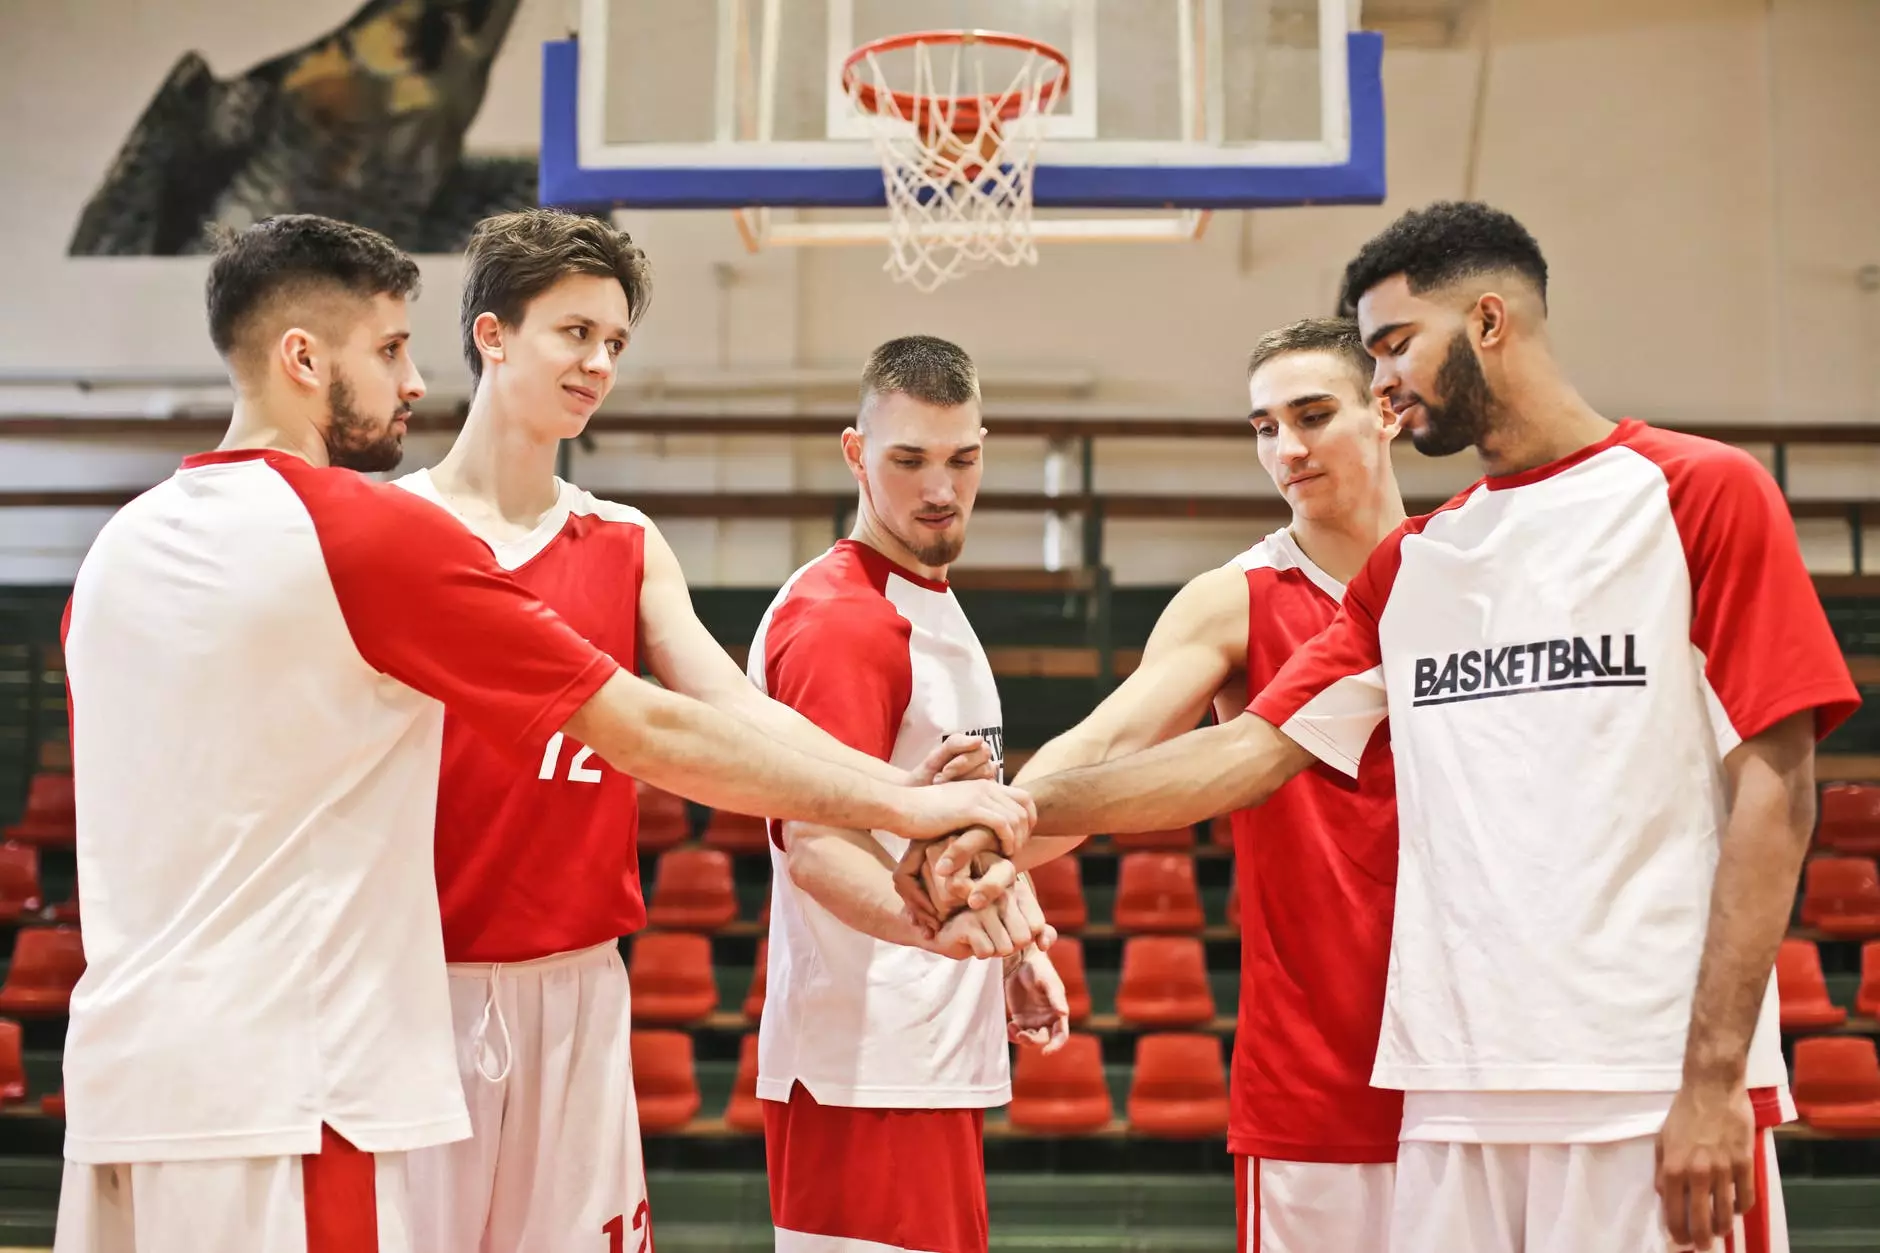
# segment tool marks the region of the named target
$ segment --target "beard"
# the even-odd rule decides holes
[[[922,566],[933,567],[949,566],[958,559],[964,548],[964,527],[958,532],[941,536],[918,539],[905,535],[897,536]]]
[[[1437,457],[1448,456],[1480,444],[1487,433],[1494,399],[1480,364],[1471,347],[1465,332],[1457,332],[1436,378],[1437,391],[1444,398],[1440,404],[1418,397],[1426,412],[1423,430],[1412,432],[1412,444],[1423,455]]]
[[[324,437],[330,465],[367,473],[394,470],[402,458],[402,434],[396,426],[396,419],[410,414],[410,405],[402,405],[380,424],[359,412],[354,392],[346,378],[336,370],[328,392],[329,424]]]

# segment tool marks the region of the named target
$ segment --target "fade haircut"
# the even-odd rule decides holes
[[[240,231],[222,233],[206,280],[205,295],[210,336],[219,354],[232,363],[259,314],[276,303],[338,292],[367,301],[382,294],[410,299],[419,291],[419,267],[382,234],[363,227],[316,215],[296,214],[268,217]]]
[[[1304,318],[1260,336],[1249,357],[1247,371],[1249,381],[1264,365],[1281,356],[1298,353],[1324,352],[1340,360],[1351,369],[1361,397],[1367,396],[1375,364],[1364,348],[1357,321],[1349,317]]]
[[[1397,274],[1404,274],[1412,294],[1440,287],[1467,277],[1512,271],[1536,286],[1545,310],[1548,268],[1536,239],[1512,216],[1482,203],[1444,201],[1406,213],[1361,248],[1344,272],[1338,312],[1350,316],[1365,293]]]
[[[951,342],[931,336],[913,335],[891,340],[876,348],[869,358],[863,374],[861,396],[863,406],[876,395],[903,394],[933,406],[950,408],[981,399],[976,367],[966,352]]]
[[[468,243],[460,315],[463,350],[473,379],[481,378],[483,363],[475,342],[474,325],[481,313],[490,312],[506,327],[519,326],[530,302],[564,278],[578,274],[614,278],[622,285],[629,307],[629,328],[637,325],[647,309],[651,290],[651,265],[627,232],[615,229],[609,221],[553,209],[536,208],[487,217],[475,227]]]

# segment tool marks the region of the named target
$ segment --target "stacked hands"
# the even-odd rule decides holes
[[[893,878],[909,919],[931,950],[955,959],[1005,959],[1009,1039],[1053,1052],[1068,1038],[1068,1004],[1062,981],[1045,952],[1058,936],[1045,919],[1029,882],[1011,860],[1022,847],[1037,816],[1032,799],[1022,790],[997,783],[998,766],[981,737],[950,736],[917,772],[933,797],[967,791],[968,824],[937,837],[911,838]]]

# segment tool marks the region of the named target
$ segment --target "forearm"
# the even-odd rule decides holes
[[[1041,836],[1085,835],[1096,831],[1137,832],[1184,826],[1262,801],[1288,779],[1311,763],[1311,756],[1280,731],[1249,713],[1225,724],[1199,729],[1142,752],[1100,765],[1067,771],[1026,783],[1039,809],[1032,844]]]
[[[893,884],[893,869],[875,838],[865,832],[840,830],[803,823],[788,823],[785,829],[785,844],[790,850],[787,863],[791,881],[844,925],[880,941],[927,949],[927,941],[914,926]]]
[[[861,829],[893,829],[903,815],[894,802],[896,789],[841,765],[808,756],[760,730],[694,700],[619,673],[568,722],[566,730],[616,768],[660,788],[719,809]]]
[[[1778,781],[1744,790],[1729,816],[1713,887],[1707,929],[1694,998],[1684,1066],[1685,1081],[1742,1084],[1750,1046],[1777,953],[1787,928],[1802,863],[1813,827],[1814,795],[1811,776],[1806,787],[1784,786]]]
[[[747,682],[740,690],[726,689],[700,695],[706,703],[808,757],[848,768],[883,783],[901,785],[908,783],[907,773],[876,757],[851,747],[830,735],[796,710],[763,694]]]

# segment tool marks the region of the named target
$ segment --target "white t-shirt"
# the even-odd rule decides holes
[[[470,1134],[455,1063],[433,864],[432,839],[445,702],[496,743],[532,756],[617,667],[499,571],[485,547],[441,510],[407,492],[278,452],[236,451],[189,457],[174,477],[127,505],[103,529],[78,572],[64,642],[73,709],[78,865],[88,966],[74,993],[64,1059],[70,1160],[99,1163],[315,1154],[324,1122],[365,1151],[403,1151]]]
[[[1001,962],[954,959],[878,940],[849,928],[792,883],[781,843],[781,824],[771,823],[773,878],[766,1002],[759,1033],[759,1098],[784,1102],[798,1081],[823,1105],[876,1108],[980,1108],[1004,1105],[1011,1098]],[[760,624],[748,662],[752,682],[847,745],[907,769],[916,766],[949,734],[979,734],[1003,761],[1002,714],[990,664],[948,586],[898,568],[872,548],[846,539],[790,577]],[[888,857],[898,860],[907,846],[901,836],[876,831]]]
[[[1373,1082],[1406,1090],[1406,1135],[1474,1138],[1462,1125],[1520,1124],[1523,1139],[1557,1121],[1542,1093],[1643,1093],[1590,1119],[1608,1130],[1661,1118],[1677,1088],[1726,808],[1722,759],[1742,741],[1811,708],[1824,735],[1859,702],[1802,560],[1789,513],[1769,475],[1738,449],[1625,421],[1606,439],[1552,465],[1479,483],[1431,515],[1411,520],[1372,554],[1331,627],[1300,651],[1250,707],[1330,765],[1351,773],[1376,724],[1388,715],[1396,764],[1401,850],[1386,1004]],[[1785,1083],[1772,978],[1749,1060],[1749,1086],[1774,1089]],[[1521,1093],[1503,1114],[1466,1094]]]

